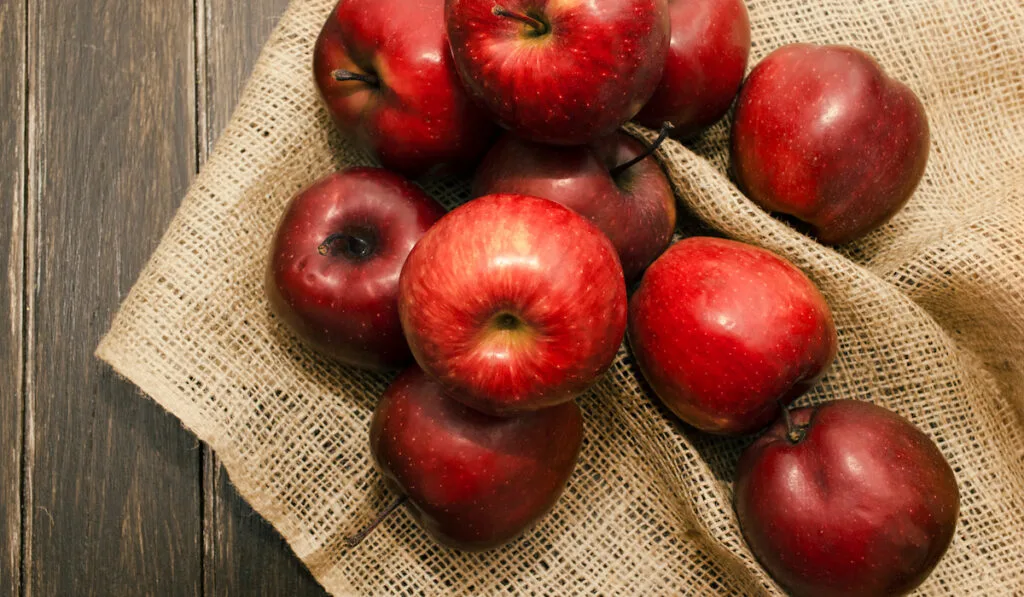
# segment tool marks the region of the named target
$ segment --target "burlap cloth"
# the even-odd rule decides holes
[[[333,594],[758,594],[779,592],[743,543],[731,505],[731,477],[738,453],[747,441],[709,437],[681,425],[649,397],[626,350],[596,389],[579,399],[586,416],[586,438],[578,467],[555,510],[522,539],[495,551],[469,555],[435,546],[403,511],[354,550],[341,542],[387,500],[369,458],[367,430],[372,407],[391,377],[339,367],[302,348],[270,314],[262,287],[268,244],[286,200],[331,169],[367,161],[335,136],[313,86],[309,59],[316,35],[334,0],[294,0],[263,52],[232,120],[96,354],[174,414],[215,450],[241,494],[277,528],[319,581]],[[956,473],[963,503],[953,546],[921,589],[922,594],[987,595],[1024,594],[1024,167],[1024,7],[1019,0],[977,2],[757,0],[749,4],[753,28],[752,64],[779,45],[795,42],[845,43],[864,49],[920,96],[928,110],[933,144],[925,178],[907,207],[885,228],[839,251],[822,247],[762,212],[738,192],[727,176],[727,129],[722,123],[690,148],[671,141],[658,153],[691,220],[683,229],[703,227],[781,253],[807,272],[827,296],[839,328],[840,352],[830,374],[801,404],[835,398],[870,400],[904,414],[936,441]],[[426,184],[428,192],[451,206],[466,198],[465,184],[451,180]]]

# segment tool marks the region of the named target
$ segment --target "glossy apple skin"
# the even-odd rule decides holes
[[[781,405],[790,403],[817,382],[834,359],[837,349],[837,336],[830,309],[813,283],[796,267],[773,253],[745,244],[720,238],[690,237],[675,244],[650,266],[630,300],[628,337],[637,362],[646,380],[667,407],[684,421],[704,431],[720,434],[742,434],[760,429],[778,417]]]
[[[317,86],[337,127],[376,157],[385,168],[410,176],[418,176],[431,171],[470,171],[496,136],[497,128],[483,109],[473,103],[465,92],[452,63],[445,31],[443,6],[439,0],[343,0],[333,9],[321,31],[314,48],[313,69]],[[339,69],[375,74],[382,84],[376,87],[357,81],[337,81],[332,74]]]
[[[521,137],[546,144],[579,145],[610,134],[636,114],[652,94],[660,78],[669,39],[667,0],[468,0],[446,0],[446,22],[456,66],[470,94],[489,109],[498,122]],[[539,37],[532,37],[533,29],[517,20],[493,14],[496,4],[505,9],[535,15],[547,21],[551,31]]]
[[[446,210],[403,177],[379,168],[352,168],[324,177],[295,197],[289,204],[274,236],[264,285],[273,312],[293,329],[297,336],[320,351],[350,365],[376,369],[398,368],[409,364],[412,359],[401,329],[397,307],[399,275],[411,248]],[[319,251],[325,240],[335,233],[350,234],[373,245],[370,254],[363,256],[348,250],[346,237],[328,243],[325,255]]]
[[[409,497],[410,512],[437,542],[463,550],[473,551],[493,548],[513,539],[549,511],[560,496],[574,468],[581,445],[583,430],[581,410],[572,402],[511,418],[491,417],[448,397],[440,385],[413,366],[396,379],[381,398],[371,421],[370,442],[373,460],[392,486]]]
[[[732,129],[731,160],[739,185],[750,198],[769,211],[788,214],[808,224],[815,237],[824,244],[842,244],[856,239],[887,222],[909,199],[924,173],[929,147],[929,128],[923,104],[907,86],[887,76],[873,58],[852,47],[794,44],[775,50],[754,68],[740,91]]]
[[[623,339],[626,322],[626,294],[621,267],[611,242],[595,227],[573,211],[542,198],[499,194],[478,198],[450,212],[424,236],[410,254],[401,276],[399,291],[399,315],[415,359],[427,374],[440,381],[455,399],[488,414],[511,415],[561,404],[581,394],[609,367]]]
[[[657,129],[667,120],[674,125],[673,136],[682,139],[697,136],[720,119],[729,109],[743,81],[751,44],[749,17],[743,0],[669,0],[671,36],[662,78],[656,90],[635,119],[638,123]]]
[[[609,171],[616,166],[627,162],[645,151],[644,145],[625,133],[618,133],[595,141],[586,146],[564,147],[547,146],[523,140],[508,134],[498,141],[480,164],[473,180],[473,196],[501,193],[513,193],[541,197],[555,201],[581,214],[608,236],[617,250],[627,283],[636,281],[648,265],[669,246],[676,221],[676,205],[671,186],[654,158],[643,159],[614,178]]]
[[[742,454],[736,474],[735,507],[743,533],[754,554],[773,577],[793,595],[865,596],[904,595],[920,584],[937,564],[953,538],[959,510],[959,495],[954,473],[934,443],[908,421],[887,409],[865,402],[841,400],[792,411],[793,424],[805,427],[802,440],[791,442],[784,421],[776,422]]]

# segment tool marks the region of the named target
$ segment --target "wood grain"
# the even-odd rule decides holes
[[[0,595],[19,595],[22,541],[21,496],[23,401],[23,349],[24,237],[26,145],[25,124],[27,119],[26,68],[27,38],[25,24],[27,6],[24,1],[1,0],[0,5],[0,54],[4,59],[0,64],[0,79],[6,83],[0,86],[0,113],[7,116],[0,120],[0,175],[3,186],[0,194],[0,241],[0,271],[5,275],[0,294],[0,315],[8,324],[0,326],[0,375],[6,383],[0,384],[0,531]]]
[[[201,451],[197,440],[159,406],[145,399],[92,356],[93,349],[159,239],[194,172],[196,150],[193,0],[130,1],[112,0],[78,1],[71,7],[57,0],[32,0],[39,55],[30,82],[38,97],[38,112],[32,126],[36,150],[31,161],[35,232],[29,251],[32,309],[28,339],[33,339],[29,401],[33,426],[29,440],[35,451],[28,463],[31,503],[30,587],[22,587],[25,595],[197,595],[202,587],[201,517],[199,475]]]
[[[224,471],[212,455],[207,461],[204,489],[207,504],[205,524],[208,536],[206,548],[206,594],[212,596],[258,595],[321,596],[327,595],[274,529],[239,496]],[[200,102],[205,114],[200,119],[208,149],[226,125],[263,44],[287,5],[287,0],[252,0],[242,3],[231,0],[205,0],[202,7],[206,29],[205,43],[206,57],[201,71],[205,82],[205,95]]]

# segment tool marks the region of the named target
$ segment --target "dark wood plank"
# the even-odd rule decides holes
[[[30,202],[36,206],[33,242],[29,246],[34,307],[30,319],[32,346],[30,406],[32,421],[31,531],[30,595],[195,595],[201,593],[200,445],[180,423],[91,356],[95,346],[167,225],[194,172],[196,151],[193,0],[98,0],[69,3],[56,0],[32,0],[39,55],[30,83],[38,97]]]
[[[24,0],[0,0],[0,54],[4,59],[0,64],[0,79],[6,83],[0,86],[0,113],[6,116],[0,120],[0,175],[3,185],[0,193],[0,269],[5,276],[0,294],[0,315],[8,325],[0,325],[0,375],[5,381],[0,387],[0,525],[3,535],[0,539],[0,595],[18,595],[20,588],[20,568],[22,543],[21,494],[23,399],[23,333],[25,170],[25,125],[27,120],[26,71],[25,61],[27,44],[25,21],[27,5]]]
[[[207,505],[206,593],[212,596],[260,595],[321,596],[327,595],[273,528],[241,499],[213,456],[207,460],[205,492]],[[226,125],[260,49],[287,4],[287,0],[250,0],[246,2],[231,0],[204,0],[206,34],[199,47],[205,47],[206,59],[201,71],[206,81],[204,98],[199,104],[205,108],[205,123],[202,114],[200,120],[209,148]]]
[[[263,45],[288,5],[288,0],[248,0],[244,2],[229,0],[203,0],[206,6],[206,72],[207,142],[212,144],[226,125]]]
[[[207,595],[234,597],[240,595],[273,597],[285,595],[296,597],[326,597],[326,593],[276,531],[241,498],[230,483],[222,467],[218,467],[216,477],[216,495],[214,551],[207,565],[213,565],[212,586],[207,587]]]

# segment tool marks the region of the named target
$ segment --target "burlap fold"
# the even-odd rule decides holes
[[[386,501],[368,456],[367,427],[373,404],[390,378],[334,365],[300,346],[269,313],[261,284],[271,235],[285,203],[295,192],[333,169],[367,160],[336,137],[316,94],[310,72],[311,45],[334,0],[294,0],[265,48],[227,129],[99,348],[97,354],[174,414],[216,451],[241,494],[278,529],[321,583],[333,594],[693,595],[778,593],[743,543],[731,506],[731,474],[744,441],[709,437],[682,426],[650,398],[627,351],[622,350],[610,373],[579,402],[586,413],[586,438],[579,465],[555,510],[520,541],[489,553],[465,554],[435,546],[403,511],[352,551],[341,540]],[[871,400],[906,416],[936,441],[956,472],[962,496],[962,516],[950,551],[920,590],[922,594],[1003,595],[1024,593],[1024,159],[1024,6],[1017,0],[979,2],[758,0],[749,4],[753,28],[752,64],[781,44],[793,42],[845,43],[865,50],[918,93],[928,110],[933,146],[925,178],[908,206],[885,228],[840,251],[822,247],[768,216],[741,195],[727,177],[727,128],[722,123],[690,148],[671,141],[659,153],[685,211],[719,233],[776,251],[796,263],[819,285],[833,309],[840,336],[840,354],[828,378],[800,404],[836,398]],[[448,179],[427,184],[427,191],[450,206],[466,199],[465,184]]]

